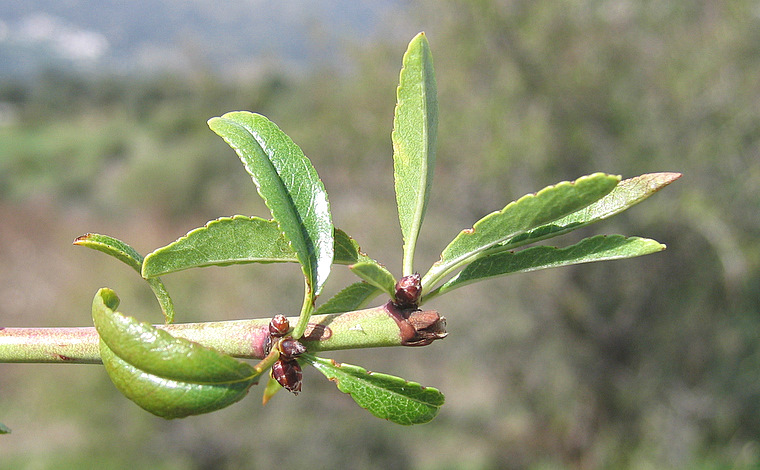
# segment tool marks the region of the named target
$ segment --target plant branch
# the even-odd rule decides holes
[[[313,315],[301,340],[309,352],[378,347],[424,345],[446,336],[444,319],[435,311],[400,311],[389,303],[382,306],[337,314]],[[94,327],[54,328],[0,328],[0,363],[79,363],[96,364],[101,363],[99,351],[99,337]],[[187,339],[235,357],[260,359],[264,357],[264,346],[269,333],[268,328],[269,318],[215,322],[157,325],[175,336]]]

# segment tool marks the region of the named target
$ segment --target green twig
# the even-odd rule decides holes
[[[313,315],[307,324],[301,340],[310,352],[363,348],[397,346],[411,344],[418,333],[417,325],[401,318],[385,305],[377,307],[337,314]],[[94,327],[56,328],[0,328],[0,363],[101,363],[99,349],[99,337]],[[264,345],[268,334],[269,318],[198,323],[183,323],[157,326],[177,337],[185,338],[234,357],[260,359],[264,357]],[[443,321],[436,311],[418,312],[442,321],[438,337],[445,336]],[[295,317],[289,320],[295,322]]]

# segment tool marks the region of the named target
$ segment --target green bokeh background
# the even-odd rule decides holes
[[[526,193],[598,170],[631,177],[653,171],[680,171],[685,177],[642,205],[584,232],[649,236],[669,245],[666,252],[637,259],[579,266],[503,278],[471,286],[429,303],[447,317],[449,337],[426,347],[341,352],[330,357],[434,386],[446,393],[447,403],[431,424],[407,428],[374,419],[313,370],[305,370],[304,392],[297,397],[280,393],[263,409],[258,388],[244,401],[214,414],[174,421],[152,417],[118,394],[100,366],[0,364],[0,419],[14,431],[0,439],[0,469],[156,468],[161,469],[326,468],[406,469],[573,468],[691,469],[756,468],[760,459],[760,99],[760,7],[754,1],[444,1],[402,3],[387,22],[384,40],[345,49],[354,62],[348,68],[327,64],[296,76],[276,70],[236,80],[200,68],[195,74],[122,77],[51,72],[31,81],[0,81],[0,102],[11,104],[15,119],[0,127],[0,326],[84,326],[90,323],[90,302],[98,287],[109,286],[121,295],[123,311],[160,322],[160,311],[149,289],[130,269],[98,253],[71,246],[73,238],[91,230],[122,238],[144,254],[217,216],[268,214],[233,152],[205,126],[207,118],[242,108],[267,115],[297,142],[313,162],[329,193],[335,224],[356,238],[367,253],[400,273],[401,238],[394,206],[390,135],[398,74],[404,47],[414,34],[425,29],[433,50],[439,93],[440,118],[438,160],[431,201],[421,236],[417,265],[424,271],[459,230]],[[181,321],[228,319],[298,312],[302,280],[297,266],[269,265],[203,269],[165,277]],[[353,279],[337,266],[324,297]]]

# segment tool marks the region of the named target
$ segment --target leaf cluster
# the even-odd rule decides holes
[[[160,302],[167,323],[174,321],[174,308],[159,276],[190,268],[255,263],[299,263],[304,279],[304,300],[291,336],[298,341],[304,334],[313,313],[341,313],[360,309],[383,293],[395,302],[398,278],[377,261],[363,253],[355,239],[333,226],[327,192],[314,167],[298,146],[273,122],[258,114],[238,110],[209,120],[207,125],[234,149],[271,213],[271,219],[238,215],[214,220],[144,257],[123,242],[103,235],[87,234],[74,243],[100,250],[128,264],[147,280]],[[665,246],[651,239],[618,235],[597,235],[565,247],[531,245],[605,219],[637,204],[681,176],[675,173],[656,173],[623,180],[618,176],[598,173],[562,182],[516,200],[476,221],[471,228],[464,229],[442,250],[440,259],[421,276],[420,297],[416,307],[467,284],[503,275],[588,262],[634,257],[661,251]],[[112,291],[102,288],[93,301],[93,319],[101,339],[100,349],[105,368],[117,388],[135,403],[160,417],[176,418],[218,410],[240,400],[279,357],[275,349],[254,366],[118,313],[118,300]],[[395,191],[403,242],[402,277],[416,275],[415,252],[430,195],[434,171],[438,116],[436,84],[432,56],[426,36],[422,32],[411,41],[402,61],[392,133]],[[363,368],[318,357],[311,352],[299,358],[299,363],[313,366],[370,413],[399,424],[419,424],[433,419],[443,404],[443,395],[436,389],[388,375],[369,372]],[[360,279],[317,306],[317,301],[334,264],[346,265]],[[270,379],[264,393],[266,401],[280,388]]]

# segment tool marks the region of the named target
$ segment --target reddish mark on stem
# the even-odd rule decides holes
[[[57,353],[53,355],[60,360],[65,361],[73,361],[74,359],[68,356],[62,355]]]
[[[324,325],[320,324],[309,323],[301,340],[308,341],[324,341],[332,337],[332,330],[328,327]]]
[[[271,344],[271,337],[269,334],[268,329],[264,328],[258,328],[253,331],[251,337],[251,342],[253,349],[254,356],[260,358],[264,358],[268,354],[268,350]]]

